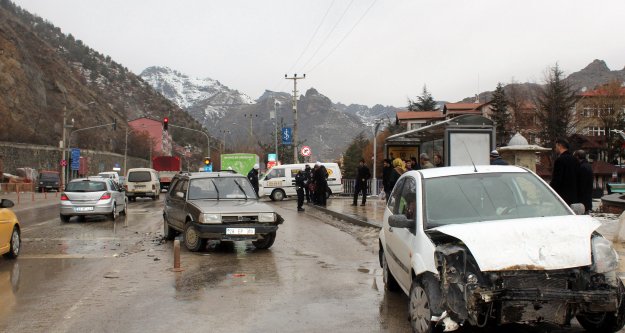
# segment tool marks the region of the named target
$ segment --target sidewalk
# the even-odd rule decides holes
[[[12,201],[16,205],[11,209],[16,212],[17,212],[29,209],[36,208],[59,205],[60,201],[60,192],[48,192],[44,193],[28,192],[20,192],[18,197],[18,193],[14,192],[0,192],[0,199],[8,199]]]
[[[382,224],[385,207],[386,202],[375,197],[368,197],[365,206],[360,206],[363,197],[359,197],[358,206],[352,206],[353,198],[351,197],[346,197],[334,196],[327,200],[327,206],[325,207],[315,206],[309,203],[308,207],[313,207],[335,217],[342,219],[354,224],[364,226],[375,227],[380,228]]]

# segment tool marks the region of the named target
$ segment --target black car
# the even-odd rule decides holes
[[[191,251],[198,251],[203,248],[207,240],[234,241],[251,241],[257,249],[267,249],[273,245],[279,224],[283,223],[283,219],[271,206],[260,202],[249,180],[244,175],[227,172],[201,172],[199,173],[181,173],[175,176],[165,200],[163,215],[164,221],[164,237],[169,240],[173,239],[178,233],[183,232],[185,246]]]
[[[53,190],[58,192],[60,187],[60,173],[56,171],[41,171],[38,178],[37,183],[37,191],[40,192],[51,191]]]

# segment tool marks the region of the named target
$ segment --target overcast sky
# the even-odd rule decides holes
[[[625,67],[625,40],[622,23],[625,6],[624,0],[607,0],[596,2],[572,0],[529,0],[517,1],[495,0],[472,1],[464,0],[316,0],[312,1],[286,0],[105,0],[13,0],[21,7],[44,18],[103,54],[108,55],[137,74],[150,65],[167,66],[193,77],[211,77],[256,99],[265,89],[291,92],[291,82],[283,79],[285,73],[308,76],[297,85],[301,93],[312,86],[336,102],[405,106],[407,98],[419,95],[425,83],[437,100],[455,101],[475,94],[477,90],[493,90],[498,82],[520,81],[541,82],[546,68],[558,62],[566,74],[578,71],[596,58],[605,60],[612,70]]]

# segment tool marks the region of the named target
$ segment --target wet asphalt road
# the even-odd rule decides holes
[[[285,219],[271,250],[257,251],[251,244],[242,242],[213,244],[200,253],[190,253],[183,249],[181,257],[184,272],[176,273],[169,271],[173,263],[172,242],[162,243],[162,201],[140,200],[130,204],[128,218],[121,217],[115,222],[100,218],[73,219],[65,224],[59,220],[57,207],[18,212],[23,230],[23,252],[18,260],[12,261],[0,258],[0,332],[202,332],[408,332],[410,327],[407,318],[407,298],[404,294],[385,293],[377,260],[377,244],[374,230],[356,227],[341,228],[341,223],[309,208],[306,213],[296,213],[293,201],[273,203]],[[496,332],[581,332],[579,328],[565,329],[541,327],[508,326]]]

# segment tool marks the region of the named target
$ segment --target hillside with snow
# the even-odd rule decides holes
[[[142,79],[148,83],[157,91],[165,97],[187,111],[190,114],[197,120],[208,128],[215,120],[223,117],[228,110],[234,107],[253,104],[254,102],[250,97],[236,90],[231,89],[216,80],[209,78],[193,78],[167,67],[154,66],[145,69],[140,75]]]

